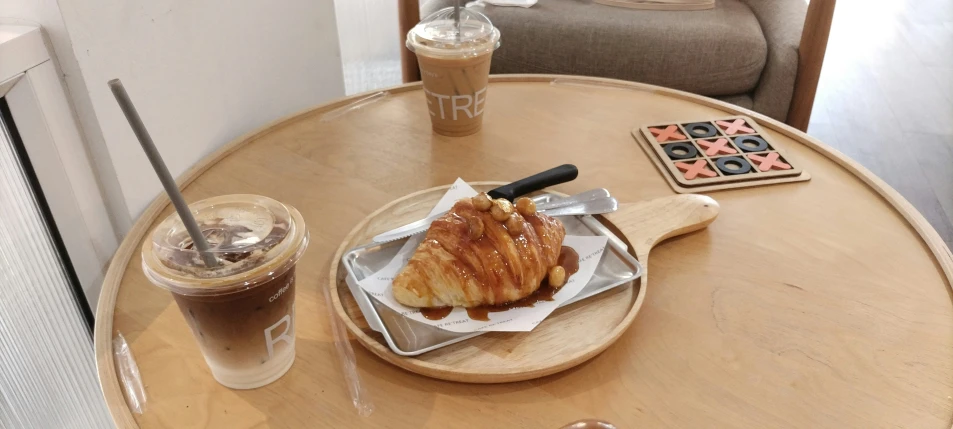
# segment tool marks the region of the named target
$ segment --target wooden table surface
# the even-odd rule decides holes
[[[625,427],[714,427],[949,428],[953,419],[953,308],[950,291],[953,257],[928,223],[902,197],[858,165],[819,142],[777,122],[716,101],[651,86],[596,79],[498,75],[490,86],[483,132],[456,140],[431,134],[423,96],[416,84],[393,88],[385,99],[341,115],[326,113],[362,97],[344,99],[277,122],[224,147],[180,178],[188,202],[227,193],[257,193],[291,204],[303,212],[313,241],[299,265],[297,300],[297,361],[285,376],[271,385],[251,391],[230,390],[215,383],[170,294],[149,284],[140,268],[139,247],[146,233],[173,210],[164,197],[154,202],[126,237],[108,272],[99,304],[95,337],[99,374],[110,411],[120,427],[168,428],[429,427],[557,427],[574,420],[597,417]],[[376,409],[369,417],[359,417],[350,401],[335,354],[324,296],[332,255],[349,230],[375,209],[410,192],[452,182],[458,176],[468,180],[512,180],[568,161],[580,167],[579,179],[556,189],[568,193],[605,186],[621,201],[629,202],[674,194],[629,133],[637,125],[735,115],[752,115],[813,178],[807,182],[711,193],[721,206],[719,218],[706,229],[659,245],[651,255],[652,279],[643,308],[630,329],[604,353],[572,370],[532,381],[494,385],[472,385],[434,380],[393,367],[353,342],[360,374]],[[111,338],[121,331],[137,360],[149,400],[144,415],[132,415],[125,403],[113,363]]]

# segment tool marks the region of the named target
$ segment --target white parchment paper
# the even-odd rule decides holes
[[[554,300],[537,302],[533,307],[515,308],[506,311],[489,313],[489,321],[470,320],[465,309],[460,307],[455,308],[448,316],[440,320],[430,320],[425,318],[417,308],[404,306],[395,300],[392,293],[392,280],[407,263],[426,234],[422,233],[411,237],[392,260],[383,269],[359,282],[362,288],[384,304],[411,319],[447,330],[461,333],[481,331],[531,331],[561,304],[577,295],[591,279],[606,247],[607,236],[566,236],[562,245],[571,247],[578,252],[580,259],[578,272],[572,275],[564,286],[553,296]],[[477,192],[461,179],[457,179],[431,212],[433,214],[449,210],[458,199],[475,196]]]

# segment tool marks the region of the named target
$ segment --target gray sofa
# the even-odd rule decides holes
[[[678,89],[716,98],[748,108],[784,122],[787,118],[798,72],[798,49],[808,7],[805,0],[717,0],[714,9],[698,11],[657,11],[626,9],[597,4],[587,0],[541,0],[532,8],[486,6],[484,12],[501,31],[501,48],[494,54],[491,73],[531,73],[587,75],[641,82]],[[453,4],[453,0],[432,0],[421,5],[421,17]]]

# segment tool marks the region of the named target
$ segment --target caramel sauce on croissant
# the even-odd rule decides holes
[[[560,289],[549,286],[548,279],[544,279],[539,288],[532,294],[519,300],[499,305],[488,305],[466,308],[468,315],[472,320],[489,321],[489,313],[506,311],[515,308],[532,307],[539,301],[553,301],[555,293]],[[579,255],[573,248],[566,246],[561,246],[557,264],[565,269],[567,278],[579,270]],[[437,308],[421,308],[421,315],[430,320],[441,320],[449,315],[454,307],[441,307]]]
[[[426,319],[433,320],[440,320],[448,316],[453,309],[453,307],[447,307],[425,308],[421,308],[421,313]]]
[[[489,321],[489,313],[502,312],[515,308],[532,307],[537,303],[541,301],[554,301],[553,295],[559,290],[548,284],[548,280],[544,280],[539,288],[532,294],[519,300],[500,305],[471,307],[466,309],[468,315],[472,320],[485,321]]]
[[[566,246],[562,246],[556,265],[561,266],[565,269],[567,278],[579,271],[579,255],[573,248]]]
[[[459,277],[474,277],[484,296],[504,296],[503,291],[517,287],[523,292],[518,295],[525,296],[531,294],[538,285],[525,282],[525,279],[542,278],[547,268],[543,261],[552,260],[555,252],[547,253],[548,248],[540,252],[536,250],[545,246],[545,242],[538,237],[537,232],[542,230],[542,222],[559,222],[552,219],[543,219],[539,216],[534,215],[522,217],[523,229],[522,233],[514,237],[507,230],[503,223],[493,219],[491,213],[478,211],[465,199],[455,205],[449,216],[433,221],[436,227],[432,226],[433,236],[445,250],[456,258],[453,264],[447,264],[443,269],[454,270]],[[470,232],[475,219],[480,219],[483,226],[483,233],[476,239],[472,238]],[[521,259],[521,263],[507,261],[515,254]],[[469,299],[470,295],[465,288],[464,295]]]

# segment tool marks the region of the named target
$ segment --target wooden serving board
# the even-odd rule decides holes
[[[648,281],[648,258],[650,250],[664,239],[702,229],[714,220],[719,210],[718,204],[711,198],[699,195],[678,195],[642,202],[621,205],[618,211],[600,219],[630,246],[630,252],[644,265],[640,280],[557,310],[531,332],[492,332],[414,357],[399,356],[391,351],[380,334],[370,329],[346,283],[346,272],[340,262],[342,255],[350,249],[370,242],[374,235],[426,216],[449,186],[442,186],[415,193],[393,201],[362,220],[345,238],[332,260],[329,285],[334,311],[360,343],[378,356],[400,367],[419,374],[446,380],[476,383],[496,383],[529,380],[562,371],[589,360],[604,350],[619,338],[631,324],[643,303]],[[503,183],[479,182],[470,184],[477,190],[489,190]]]

